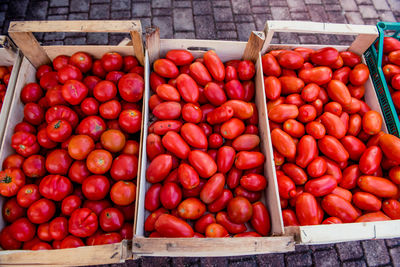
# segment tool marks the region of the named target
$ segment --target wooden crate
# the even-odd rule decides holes
[[[140,21],[33,21],[31,22],[11,22],[9,30],[9,34],[18,46],[24,55],[13,95],[10,108],[10,115],[7,120],[4,135],[5,137],[1,143],[0,150],[0,162],[2,163],[5,158],[15,152],[11,147],[11,138],[15,125],[22,120],[24,116],[23,112],[24,106],[20,99],[20,93],[25,84],[36,81],[35,75],[37,66],[48,63],[57,56],[63,54],[69,56],[79,51],[85,51],[98,59],[106,52],[117,52],[123,55],[135,55],[143,66],[144,58],[144,54],[141,35],[142,35]],[[70,266],[104,264],[125,262],[123,261],[133,258],[130,247],[131,241],[125,240],[121,242],[109,245],[89,246],[69,249],[65,249],[42,251],[28,251],[18,250],[0,251],[0,266],[11,265],[65,265]],[[133,41],[133,46],[40,46],[38,42],[31,32],[129,32]],[[0,215],[0,229],[2,229],[5,225],[2,215]],[[0,207],[4,202],[4,198],[0,198]]]
[[[18,74],[22,59],[22,56],[19,50],[9,38],[5,36],[0,36],[0,66],[14,66],[11,73],[9,82],[6,93],[1,110],[0,117],[0,144],[4,135],[4,131],[9,111]]]
[[[256,92],[256,104],[258,108],[261,143],[261,149],[267,159],[264,165],[265,173],[269,185],[265,191],[263,199],[271,215],[271,236],[267,237],[235,238],[145,238],[144,233],[144,221],[150,213],[144,209],[145,194],[150,185],[146,180],[145,175],[146,169],[149,163],[147,159],[146,148],[146,141],[142,145],[142,166],[138,183],[139,193],[139,198],[136,204],[135,235],[132,242],[132,253],[137,256],[167,256],[172,257],[183,256],[187,257],[210,256],[223,256],[246,255],[294,251],[294,235],[283,236],[284,229],[277,214],[281,212],[278,208],[279,198],[276,181],[269,174],[271,170],[272,158],[268,156],[272,151],[265,141],[269,133],[264,130],[267,124],[265,95],[263,87],[260,50],[264,41],[263,32],[252,32],[248,42],[217,41],[211,40],[185,40],[159,39],[159,34],[157,30],[146,36],[146,55],[145,70],[146,86],[144,98],[144,105],[145,113],[142,130],[143,140],[147,138],[150,115],[148,103],[150,95],[149,77],[151,70],[151,63],[158,58],[165,56],[166,52],[172,49],[187,49],[196,57],[200,57],[209,49],[214,49],[223,62],[230,60],[243,58],[253,60],[256,64],[256,76],[255,80]]]
[[[378,36],[378,32],[375,26],[322,23],[310,22],[276,21],[267,21],[265,28],[266,40],[260,54],[260,56],[271,50],[280,49],[292,49],[299,46],[317,49],[330,45],[302,45],[286,44],[272,45],[270,42],[275,32],[305,33],[312,34],[356,35],[354,42],[349,46],[343,46],[331,45],[340,51],[348,50],[361,55],[371,46]],[[286,234],[295,234],[299,239],[299,244],[318,244],[340,242],[356,240],[373,239],[400,237],[400,220],[392,220],[392,221],[357,223],[352,223],[325,225],[290,227],[284,228]],[[372,109],[377,111],[384,117],[370,76],[365,85],[365,101]],[[272,176],[275,181],[276,177],[274,163],[272,160]],[[268,134],[267,145],[272,148],[270,137]],[[387,133],[388,131],[384,122],[382,130]],[[274,157],[271,149],[269,157]],[[279,217],[282,222],[281,214],[274,214]],[[270,132],[268,122],[267,125],[267,132]],[[365,59],[362,55],[362,60],[365,65]]]

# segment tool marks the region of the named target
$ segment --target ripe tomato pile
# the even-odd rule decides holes
[[[366,65],[362,64],[359,56],[351,52],[339,52],[333,48],[329,47],[315,51],[305,48],[272,51],[262,57],[265,86],[272,143],[274,148],[274,158],[282,209],[282,214],[285,226],[377,221],[381,220],[400,219],[399,185],[400,181],[400,138],[381,132],[382,118],[378,112],[371,110],[363,100],[365,90],[364,85],[370,75]]]
[[[0,110],[1,110],[6,92],[10,77],[12,69],[13,66],[7,66],[9,67],[4,66],[0,66]]]
[[[225,237],[231,234],[237,236],[266,236],[270,229],[269,213],[264,204],[260,202],[262,191],[267,187],[267,181],[263,174],[264,155],[259,151],[258,122],[257,108],[254,103],[255,88],[252,79],[255,73],[255,65],[250,61],[231,60],[224,65],[216,53],[211,50],[205,53],[203,57],[195,59],[191,53],[185,50],[171,50],[166,54],[166,58],[155,60],[150,78],[150,84],[154,94],[150,97],[149,106],[156,120],[149,127],[149,134],[146,141],[147,153],[150,163],[146,171],[146,179],[151,185],[145,195],[145,207],[150,213],[145,222],[145,231],[152,237]]]
[[[24,105],[24,120],[16,125],[10,142],[16,153],[9,156],[4,160],[0,174],[0,194],[7,198],[2,209],[3,218],[9,225],[3,228],[0,234],[0,244],[3,249],[30,249],[34,250],[78,247],[86,245],[98,245],[119,242],[123,239],[130,239],[133,235],[134,203],[136,195],[136,179],[138,167],[139,137],[136,133],[141,130],[141,101],[144,89],[143,67],[139,66],[136,58],[132,56],[123,57],[117,53],[105,53],[100,60],[93,60],[91,56],[83,52],[77,52],[70,57],[63,55],[55,57],[52,65],[42,65],[37,70],[36,77],[39,83],[29,83],[22,89],[20,97]]]
[[[383,49],[382,66],[382,70],[384,75],[392,97],[393,102],[398,113],[400,112],[400,42],[398,39],[391,37],[384,37]]]

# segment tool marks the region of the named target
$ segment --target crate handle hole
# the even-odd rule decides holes
[[[205,52],[210,50],[214,50],[213,48],[205,47],[188,47],[187,50],[192,51],[203,51]]]
[[[378,22],[377,26],[384,30],[386,28],[386,24],[382,22]]]

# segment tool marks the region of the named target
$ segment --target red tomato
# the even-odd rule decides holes
[[[291,136],[289,135],[285,132],[278,128],[275,129],[271,131],[271,140],[274,147],[279,153],[286,157],[292,158],[295,157],[296,153],[296,146]]]
[[[161,184],[153,184],[147,191],[145,197],[145,209],[149,210],[150,211],[154,211],[160,207],[160,193],[162,186]]]
[[[188,189],[192,189],[198,186],[200,182],[199,176],[198,175],[194,168],[189,165],[185,163],[183,163],[179,166],[178,171],[178,175],[179,181],[183,188]]]
[[[159,155],[151,162],[146,171],[146,180],[152,183],[156,183],[161,181],[165,179],[171,170],[172,166],[172,155],[163,154]],[[215,170],[216,169],[216,165],[214,162],[215,166]]]
[[[160,194],[160,199],[161,203],[165,208],[169,209],[173,209],[177,207],[181,201],[182,197],[182,192],[181,188],[175,183],[170,182],[166,183],[165,183],[161,189]]]
[[[68,172],[68,170],[73,161],[66,150],[62,149],[55,149],[48,154],[45,162],[46,168],[49,173],[54,174],[66,175]]]
[[[110,170],[112,163],[112,157],[111,153],[105,150],[101,149],[97,149],[90,152],[87,157],[86,163],[87,167],[92,173],[97,174],[103,174]]]
[[[21,188],[18,192],[17,197],[17,201],[20,206],[24,208],[28,208],[32,203],[40,199],[40,195],[38,186],[34,184],[29,184],[22,187]]]
[[[83,241],[79,238],[75,236],[70,235],[63,239],[60,245],[61,250],[62,249],[67,248],[74,248],[82,246],[84,246],[84,245]]]
[[[67,140],[70,136],[72,132],[72,128],[70,124],[67,121],[63,120],[54,120],[47,125],[46,129],[48,138],[52,141],[55,142],[63,142]]]
[[[71,195],[63,199],[61,207],[62,214],[67,215],[67,216],[71,215],[73,211],[80,207],[82,202],[80,198],[78,196],[74,195]]]
[[[137,176],[138,166],[138,158],[134,155],[125,154],[121,154],[121,155],[115,158],[112,164],[110,171],[111,177],[115,180],[131,180]]]
[[[270,224],[270,217],[268,211],[262,202],[257,202],[253,204],[252,203],[253,210],[253,214],[251,220],[251,224],[253,227],[260,235],[265,236],[270,232],[271,225]]]
[[[249,201],[245,198],[240,196],[238,196],[229,201],[227,208],[228,217],[232,222],[237,223],[244,223],[250,220],[253,214],[253,208]]]
[[[35,103],[39,101],[43,96],[43,91],[39,85],[40,84],[34,83],[27,83],[23,88],[20,94],[21,101],[25,104],[33,102]]]
[[[58,80],[60,83],[64,84],[69,81],[81,81],[83,77],[82,73],[79,68],[76,67],[72,65],[66,64],[58,70],[57,74]],[[41,76],[44,77],[46,76]]]
[[[27,216],[31,222],[38,224],[44,223],[48,221],[54,216],[56,209],[55,203],[45,198],[41,198],[29,206],[27,213]]]
[[[25,158],[18,154],[12,154],[10,155],[4,159],[2,166],[3,169],[14,168],[22,168]]]
[[[382,208],[383,212],[387,215],[393,220],[400,219],[400,202],[394,199],[390,199],[383,202]]]
[[[304,60],[304,59],[301,54],[295,51],[290,50],[286,50],[279,53],[279,55],[277,57],[279,64],[283,67],[289,69],[298,69],[303,66]]]
[[[166,55],[165,57],[173,62],[178,66],[189,64],[194,60],[194,58],[190,51],[184,50],[169,50]]]
[[[2,208],[2,215],[5,221],[11,223],[20,218],[25,216],[26,212],[26,210],[19,205],[17,201],[17,198],[12,198],[7,200],[6,200]]]
[[[330,195],[325,196],[322,201],[321,204],[323,209],[331,216],[337,217],[346,223],[355,221],[357,219],[358,215],[356,209],[351,205],[352,204],[339,196],[332,194],[328,194]]]
[[[68,220],[64,217],[56,217],[50,222],[49,227],[49,232],[52,239],[57,240],[63,240],[68,234]]]
[[[119,124],[124,131],[131,134],[138,132],[141,128],[141,119],[142,115],[140,111],[138,110],[130,109],[126,109],[128,110],[123,110],[120,114],[118,121],[119,121]]]
[[[44,111],[42,107],[38,104],[34,103],[27,103],[24,108],[24,119],[29,123],[35,125],[40,125],[44,120]]]
[[[0,193],[2,196],[9,197],[16,195],[20,189],[25,183],[25,176],[21,169],[13,168],[9,168],[11,169],[6,169],[0,172]]]
[[[188,198],[181,202],[177,208],[179,216],[180,217],[184,219],[188,219],[193,220],[199,219],[204,213],[206,211],[206,207],[204,203],[202,203],[199,199],[195,198],[191,197],[193,198]]]
[[[99,108],[99,111],[100,115],[102,118],[110,120],[117,119],[121,111],[121,105],[119,101],[115,100],[112,100],[101,104]]]
[[[161,214],[155,223],[155,228],[158,233],[160,233],[161,236],[166,237],[193,237],[194,233],[194,232],[191,226],[184,221],[174,216],[167,214]]]
[[[188,158],[191,165],[196,170],[200,177],[207,178],[213,175],[217,170],[217,165],[213,159],[206,153],[202,151],[196,150],[189,152],[189,156]]]
[[[204,61],[204,63],[212,76],[215,80],[219,81],[223,81],[225,77],[225,68],[222,62],[218,56],[213,50],[209,50],[203,55]]]
[[[379,139],[379,145],[383,152],[386,157],[390,159],[397,161],[395,162],[400,162],[400,140],[399,138],[389,134],[383,134]]]
[[[343,146],[335,137],[326,135],[322,139],[318,140],[318,146],[321,152],[326,156],[331,159],[337,161],[335,162],[340,162],[347,161],[349,157],[349,153],[347,151]]]
[[[218,173],[214,175],[206,182],[200,193],[200,198],[204,203],[209,204],[215,201],[223,192],[225,181],[225,176],[222,174]]]
[[[239,63],[237,70],[238,75],[240,80],[244,81],[249,80],[253,78],[255,74],[255,67],[254,63],[248,60],[244,60]]]
[[[87,199],[94,200],[100,200],[104,198],[108,193],[110,188],[110,183],[108,179],[104,176],[100,175],[92,175],[85,179],[82,184],[82,189],[83,193]]]
[[[317,215],[318,213],[318,205],[316,200],[314,196],[308,193],[303,193],[298,196],[297,195],[295,207],[296,207],[296,214],[300,225],[315,225],[320,223]]]
[[[218,213],[216,216],[216,222],[225,228],[228,232],[232,234],[236,234],[241,233],[246,231],[247,229],[246,225],[242,223],[234,223],[230,220],[229,219],[228,214],[225,212],[218,212]],[[210,229],[208,229],[209,233],[210,231]],[[206,230],[207,231],[207,227]]]
[[[79,105],[82,101],[87,96],[89,91],[85,84],[79,81],[75,80],[67,80],[61,89],[62,96],[69,104],[74,105]]]
[[[105,71],[109,72],[112,71],[118,71],[122,68],[123,60],[122,56],[119,54],[115,52],[108,52],[104,54],[101,59],[101,64]]]
[[[87,208],[79,208],[74,211],[71,215],[69,222],[68,231],[72,234],[79,237],[86,237],[90,236],[95,233],[98,228],[98,220],[96,214],[89,209]]]
[[[78,124],[79,120],[77,115],[73,110],[66,106],[62,105],[57,105],[49,108],[46,112],[45,119],[46,117],[46,122],[49,123],[55,120],[64,120],[70,123],[70,124],[74,129]]]
[[[153,64],[153,68],[156,73],[162,77],[167,78],[175,78],[178,76],[179,72],[178,68],[176,66],[171,60],[167,59],[157,59]]]
[[[394,197],[398,194],[398,190],[399,190],[396,185],[389,180],[381,177],[371,176],[360,176],[357,180],[357,184],[362,190],[370,193],[376,195],[374,196],[381,197],[390,198]]]
[[[339,56],[339,52],[334,48],[330,47],[325,47],[327,48],[323,48],[316,51],[310,56],[312,62],[317,65],[329,66],[333,64],[338,60]]]
[[[276,59],[272,54],[268,53],[262,56],[262,66],[264,75],[268,76],[272,76],[279,77],[281,74],[281,68]]]
[[[27,218],[20,218],[11,224],[9,229],[9,233],[14,240],[21,242],[25,242],[30,240],[34,237],[36,230],[36,226],[30,222]],[[2,237],[4,238],[7,237],[3,235],[6,235],[2,233]],[[4,243],[11,243],[11,241],[10,241]]]
[[[122,212],[115,208],[105,208],[101,213],[99,217],[99,223],[102,229],[107,232],[116,231],[120,230],[121,229],[124,222],[124,216]]]
[[[54,88],[59,84],[58,80],[58,76],[57,72],[50,71],[52,72],[50,72],[45,73],[40,79],[40,83],[39,81],[40,86],[46,90],[49,90]]]
[[[26,159],[25,160],[22,166],[22,168],[24,172],[27,177],[36,178],[44,176],[46,172],[45,165],[45,159],[43,156],[39,155],[33,155],[31,156],[30,156]]]
[[[126,74],[119,80],[118,85],[119,94],[125,101],[134,103],[139,101],[142,99],[144,90],[144,79],[139,75],[135,73],[129,73],[127,74]]]
[[[13,238],[15,237],[12,236],[11,227],[12,226],[5,226],[0,233],[0,246],[5,250],[15,250],[20,248],[22,244],[21,242]]]

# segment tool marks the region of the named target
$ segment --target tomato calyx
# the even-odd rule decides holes
[[[25,148],[25,145],[20,144],[19,147],[20,149],[25,150],[26,146]]]
[[[56,129],[60,128],[61,124],[61,123],[60,119],[54,126],[55,130]]]
[[[2,181],[1,179],[1,183],[5,183],[8,184],[12,182],[12,177],[7,175],[6,175]]]

